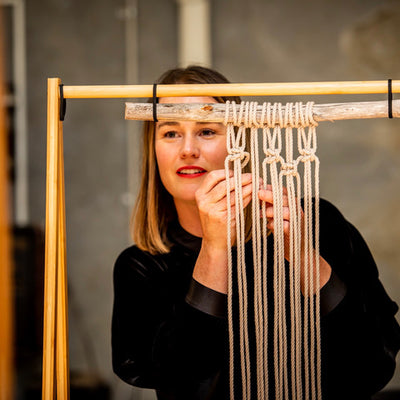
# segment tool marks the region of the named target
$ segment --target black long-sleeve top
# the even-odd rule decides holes
[[[132,246],[121,253],[116,262],[114,270],[114,304],[112,326],[112,351],[113,369],[120,378],[131,385],[156,389],[159,399],[228,399],[228,344],[226,310],[226,296],[203,286],[192,279],[192,273],[201,245],[201,238],[194,237],[176,223],[171,225],[168,234],[173,246],[168,254],[152,255]],[[333,205],[321,199],[320,208],[320,253],[331,266],[333,271],[330,280],[321,290],[321,323],[323,400],[368,399],[391,379],[395,368],[395,358],[400,346],[400,329],[394,317],[399,307],[388,297],[379,279],[377,268],[369,250],[361,235],[341,214]]]

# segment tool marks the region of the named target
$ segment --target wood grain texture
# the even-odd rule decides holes
[[[316,95],[339,94],[367,94],[388,93],[388,80],[381,80],[379,81],[350,81],[275,83],[241,83],[219,84],[198,84],[157,85],[157,97],[202,96],[263,96],[286,95]],[[93,85],[91,86],[64,86],[64,98],[140,98],[153,96],[153,85]],[[392,80],[392,89],[393,93],[400,93],[400,80]]]
[[[4,79],[3,46],[2,38],[3,40],[1,21],[0,24],[0,314],[1,318],[0,337],[0,400],[14,399],[14,351],[13,334],[14,330],[13,321],[13,304],[14,300],[13,283],[13,273],[11,253],[12,238],[10,228],[10,217],[9,188],[10,184],[9,179],[8,140],[7,140],[5,104],[6,96]],[[0,21],[1,19],[1,9],[0,11]]]
[[[388,101],[377,101],[375,102],[360,102],[329,104],[315,104],[313,111],[314,118],[317,122],[324,121],[329,121],[355,119],[384,118],[388,117]],[[181,120],[194,121],[217,122],[223,122],[225,118],[225,104],[219,103],[202,104],[190,103],[184,103],[180,104],[157,104],[157,116],[158,120],[173,121]],[[129,120],[153,120],[153,108],[152,104],[146,103],[131,103],[127,102],[125,109],[125,118]],[[393,118],[400,118],[400,100],[393,100]],[[258,105],[257,117],[260,118],[262,106]]]
[[[58,208],[57,199],[58,184],[59,178],[58,173],[59,143],[59,86],[61,82],[59,78],[49,78],[48,83],[47,126],[47,164],[46,187],[46,218],[45,267],[44,300],[43,361],[42,392],[42,400],[50,400],[54,399],[55,348],[56,302],[57,256],[57,224],[58,218],[57,214]]]

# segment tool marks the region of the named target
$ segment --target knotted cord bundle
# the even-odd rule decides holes
[[[228,284],[228,315],[230,354],[230,387],[231,399],[235,398],[235,374],[240,369],[241,381],[241,398],[246,400],[255,395],[251,388],[256,385],[252,380],[256,379],[257,399],[268,399],[272,392],[275,400],[308,400],[321,399],[321,367],[319,273],[319,161],[316,155],[316,123],[313,117],[313,103],[287,103],[285,107],[278,103],[262,103],[261,110],[256,102],[242,102],[238,110],[234,102],[227,102],[224,122],[227,127],[227,156],[225,162],[226,177],[233,173],[234,188],[227,182],[227,204],[231,204],[231,195],[235,196],[234,215],[228,206],[228,221],[234,220],[237,238],[233,239],[231,223],[227,224],[229,277]],[[242,193],[242,168],[250,161],[252,177],[252,262],[254,285],[248,285],[247,277],[250,266],[246,265],[245,224]],[[269,237],[267,204],[258,200],[258,190],[267,188],[273,192],[273,238]],[[250,333],[255,332],[255,356],[251,354]],[[234,302],[233,292],[237,293],[238,316],[233,316]],[[238,349],[240,354],[240,366],[235,365],[236,360],[234,352]],[[248,320],[249,309],[252,305],[254,312],[254,320]],[[256,361],[256,373],[251,372],[253,357]],[[238,318],[238,338],[233,322]],[[262,141],[263,158],[259,153],[259,141]],[[273,257],[267,257],[273,241]],[[236,243],[236,258],[234,261],[232,247]],[[248,293],[248,286],[254,287],[253,293]],[[289,217],[285,216],[285,208],[289,209]],[[290,227],[285,236],[285,224]],[[233,282],[233,276],[237,276],[237,282]],[[250,306],[249,299],[255,303]]]

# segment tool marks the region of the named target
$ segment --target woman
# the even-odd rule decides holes
[[[144,146],[141,185],[133,217],[133,236],[135,244],[121,253],[116,262],[114,272],[114,289],[115,293],[112,332],[113,367],[116,374],[127,383],[141,387],[156,389],[159,399],[229,399],[227,319],[227,246],[226,229],[227,211],[224,160],[227,154],[225,128],[221,123],[178,122],[146,122],[144,126]],[[320,210],[320,277],[323,399],[368,399],[391,379],[395,366],[395,357],[400,345],[399,328],[394,318],[397,308],[387,295],[380,282],[373,258],[358,231],[329,202],[321,201]],[[206,83],[227,83],[227,79],[214,70],[192,66],[185,69],[169,70],[158,80],[159,84]],[[199,102],[203,103],[226,102],[228,98],[195,97],[171,98],[160,98],[161,103]],[[268,188],[258,191],[259,200],[267,203],[268,227],[273,233],[272,192]],[[251,202],[251,175],[244,172],[242,181],[244,208]],[[240,382],[236,382],[235,394],[240,399]],[[285,221],[291,216],[285,212]],[[273,399],[273,384],[270,395]]]

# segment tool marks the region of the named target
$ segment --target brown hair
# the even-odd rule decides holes
[[[172,196],[168,193],[161,181],[157,165],[154,142],[155,138],[155,124],[151,121],[145,121],[143,128],[141,183],[138,195],[131,219],[131,230],[133,239],[135,243],[139,248],[152,254],[163,253],[169,252],[170,246],[167,237],[167,232],[168,224],[177,217],[176,211]],[[230,83],[223,75],[216,71],[211,69],[199,66],[189,66],[186,68],[179,68],[168,70],[155,82],[159,84],[196,84],[219,83]],[[218,102],[223,103],[229,100],[240,104],[240,97],[214,97]]]

